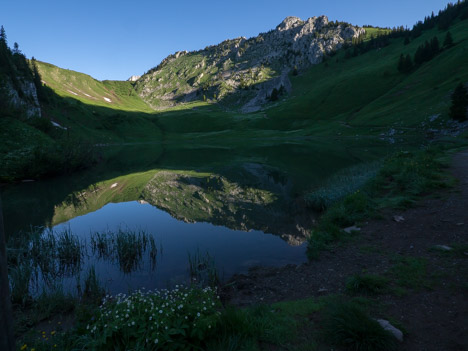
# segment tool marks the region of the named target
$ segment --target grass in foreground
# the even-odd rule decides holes
[[[48,333],[38,330],[32,330],[22,337],[20,348],[25,345],[24,349],[49,350],[53,348],[64,350],[87,349],[110,350],[250,350],[254,351],[266,349],[291,350],[319,350],[319,345],[336,346],[343,346],[350,350],[393,350],[395,345],[394,338],[369,316],[366,305],[370,302],[362,298],[350,300],[343,296],[335,296],[318,299],[309,299],[243,308],[223,307],[220,302],[215,290],[210,288],[184,287],[180,286],[171,291],[164,290],[151,292],[138,291],[129,295],[107,296],[99,306],[82,302],[75,311],[76,323],[71,329],[65,330],[60,328]]]
[[[338,304],[329,306],[326,310],[324,321],[324,338],[333,345],[343,347],[347,350],[366,351],[378,351],[397,350],[396,341],[392,335],[381,327],[377,321],[369,317],[358,305],[348,302],[339,302]]]
[[[317,226],[312,232],[309,239],[308,252],[309,258],[313,259],[318,257],[321,251],[350,236],[344,233],[343,228],[356,225],[379,215],[379,211],[385,208],[405,208],[413,204],[418,198],[429,193],[433,190],[449,186],[448,178],[443,172],[444,164],[441,160],[441,150],[434,148],[428,148],[422,151],[410,152],[400,152],[386,159],[374,178],[368,181],[363,187],[330,206],[322,215]],[[331,203],[330,197],[319,200],[317,193],[310,195],[305,195],[315,199],[315,203]],[[349,182],[348,178],[343,178],[341,182]]]

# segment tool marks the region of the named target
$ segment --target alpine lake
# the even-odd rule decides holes
[[[246,273],[253,266],[279,266],[306,262],[307,237],[318,215],[307,205],[304,196],[307,192],[339,186],[330,181],[346,182],[347,171],[378,162],[390,151],[389,146],[378,140],[338,143],[332,140],[301,139],[292,142],[266,141],[254,146],[218,147],[198,145],[134,144],[114,146],[100,146],[101,161],[92,169],[52,179],[24,182],[3,187],[2,194],[5,228],[10,249],[9,254],[21,256],[29,268],[31,291],[37,294],[44,289],[60,286],[66,291],[74,292],[82,288],[87,275],[93,270],[101,285],[110,293],[125,293],[141,288],[151,289],[168,288],[213,276],[222,281],[235,274]]]

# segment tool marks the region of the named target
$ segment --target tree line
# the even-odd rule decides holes
[[[18,43],[14,43],[12,49],[8,45],[6,31],[2,25],[0,28],[0,107],[7,109],[9,106],[7,93],[5,82],[10,81],[14,88],[18,93],[19,97],[23,98],[24,94],[21,81],[32,81],[36,88],[39,100],[43,100],[44,97],[41,78],[34,57],[29,61],[19,48]]]
[[[398,61],[397,68],[400,73],[409,73],[424,63],[430,61],[436,56],[444,49],[450,48],[453,44],[453,38],[450,32],[446,33],[442,48],[436,35],[431,40],[427,40],[422,44],[418,47],[414,55],[413,60],[409,54],[401,54]]]
[[[433,13],[422,21],[418,21],[411,30],[402,26],[390,28],[384,28],[389,32],[379,34],[375,36],[371,36],[370,40],[364,42],[364,36],[353,38],[352,42],[344,44],[345,51],[345,58],[349,59],[365,53],[371,50],[382,48],[390,44],[390,39],[403,38],[405,46],[412,40],[422,35],[423,31],[429,30],[437,26],[441,30],[447,30],[456,19],[464,20],[468,19],[468,1],[459,1],[455,4],[450,3],[436,15]],[[428,50],[423,48],[422,51],[426,50],[421,57],[427,57]],[[363,28],[370,28],[371,26],[367,25]]]

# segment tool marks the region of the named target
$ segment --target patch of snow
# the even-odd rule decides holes
[[[52,121],[51,120],[52,125],[59,128],[66,130],[67,130],[67,128],[62,126],[56,122]]]
[[[112,184],[110,188],[111,188],[111,189],[116,187],[118,184],[119,183],[116,183]]]
[[[84,93],[84,95],[91,98],[91,97],[93,97],[88,94]]]
[[[111,99],[104,97],[103,98],[104,100],[108,102],[112,102]]]
[[[70,90],[67,90],[68,92],[74,95],[78,96],[78,94]]]

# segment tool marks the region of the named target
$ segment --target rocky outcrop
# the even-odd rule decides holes
[[[273,30],[249,39],[242,37],[225,41],[217,45],[207,47],[203,50],[191,52],[183,51],[169,56],[143,76],[136,83],[136,88],[142,99],[154,108],[162,108],[201,99],[221,102],[239,109],[243,112],[251,112],[257,110],[267,101],[273,89],[282,87],[288,92],[290,85],[287,75],[293,69],[301,70],[321,62],[325,56],[330,55],[347,43],[364,34],[366,30],[346,23],[330,22],[326,16],[308,18],[305,22],[297,17],[287,17]],[[224,99],[233,95],[234,98]]]
[[[137,75],[133,75],[126,81],[134,82],[138,80],[141,76]]]
[[[5,85],[2,87],[3,93],[8,103],[15,108],[22,111],[29,117],[41,117],[41,110],[39,102],[36,88],[33,82],[25,79],[19,78],[20,91],[16,89],[11,81],[7,78],[4,82]]]
[[[288,72],[284,72],[279,76],[265,82],[266,83],[261,84],[256,95],[239,110],[244,113],[248,113],[255,112],[261,109],[261,106],[271,99],[273,90],[282,91],[288,93],[292,90],[292,86],[288,76]]]

